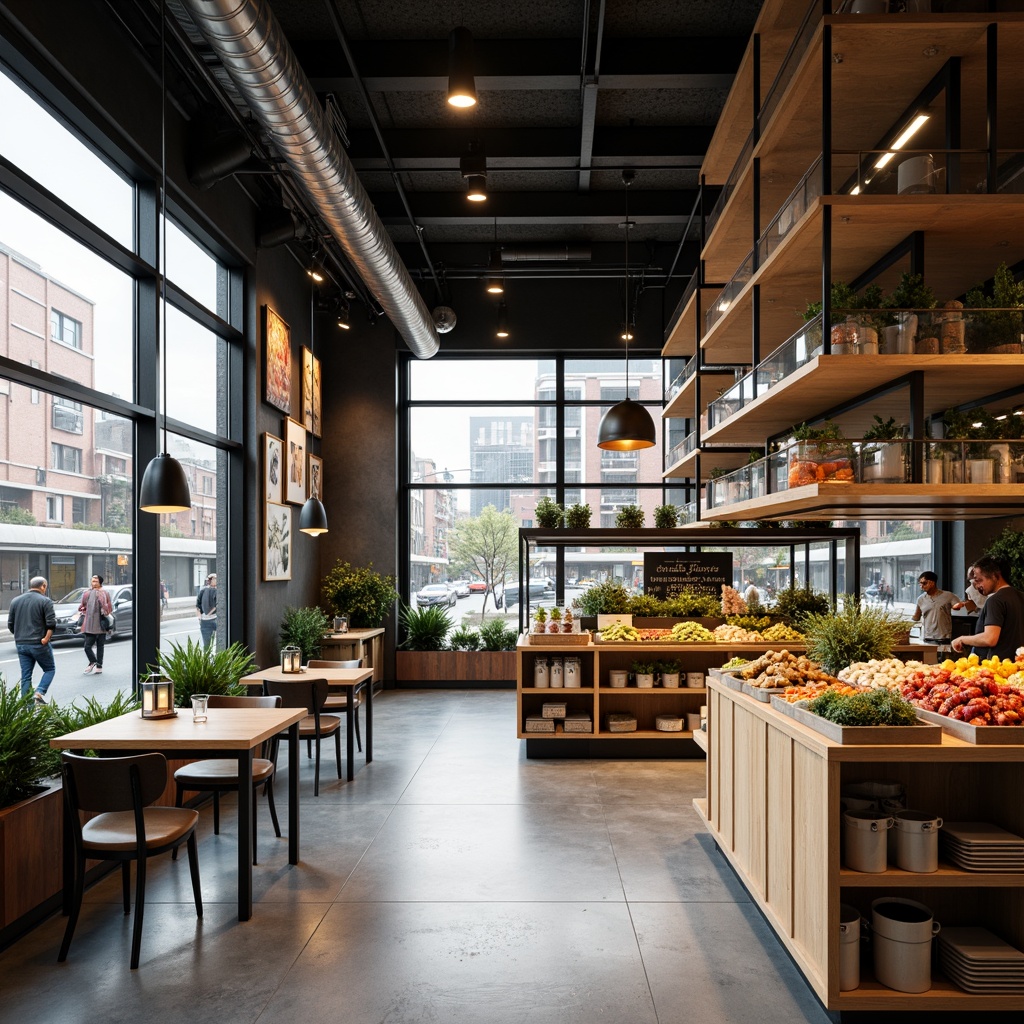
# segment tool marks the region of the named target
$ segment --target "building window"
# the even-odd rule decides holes
[[[48,495],[46,498],[46,518],[48,522],[63,522],[64,511],[63,506],[63,496],[59,495]]]
[[[55,395],[52,400],[52,428],[81,435],[84,430],[84,418],[81,403],[72,401]]]
[[[82,323],[54,309],[50,311],[51,339],[65,344],[76,349],[82,349],[83,345],[82,338]]]
[[[82,473],[82,449],[56,443],[51,443],[51,469],[72,473]]]
[[[207,475],[202,478],[202,493],[205,495],[213,495],[213,479]]]
[[[86,503],[84,498],[72,497],[72,523],[86,523],[85,507]]]

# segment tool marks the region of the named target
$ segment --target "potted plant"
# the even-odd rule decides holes
[[[651,662],[635,661],[632,664],[631,669],[635,676],[637,688],[653,688],[654,684],[655,663]]]
[[[660,675],[661,684],[663,688],[679,688],[680,684],[680,678],[681,666],[679,660],[669,660],[658,662],[655,667]]]
[[[300,648],[303,663],[321,657],[321,642],[330,625],[330,621],[319,607],[304,607],[300,608],[286,607],[280,630],[280,639],[281,647],[292,645]]]
[[[592,512],[589,504],[576,503],[569,506],[565,511],[565,524],[567,529],[585,529],[590,528]]]
[[[365,567],[353,567],[350,563],[339,560],[323,579],[322,586],[323,597],[332,615],[348,615],[350,626],[354,628],[379,628],[399,597],[394,585],[394,576],[377,574],[372,568],[372,563]]]
[[[1017,282],[1004,261],[997,269],[993,279],[993,292],[991,296],[986,295],[980,284],[966,294],[967,315],[967,350],[973,353],[1021,354],[1024,335],[1024,282]]]
[[[922,312],[934,308],[936,301],[933,290],[924,283],[922,275],[904,272],[892,292],[881,301],[881,309],[889,311],[884,329],[884,351],[889,354],[914,354]],[[933,333],[929,331],[928,338],[935,341],[933,345],[918,346],[917,351],[938,351],[938,340],[933,338]]]
[[[246,687],[239,685],[239,679],[256,670],[256,662],[245,646],[237,642],[222,650],[215,650],[213,645],[207,646],[188,637],[184,646],[172,641],[167,649],[157,652],[157,669],[173,682],[176,707],[191,707],[192,694],[243,695],[247,693]],[[147,673],[154,671],[153,666],[147,666]]]
[[[668,504],[664,504],[656,507],[654,511],[654,522],[656,528],[665,529],[674,528],[678,526],[678,510],[674,505]]]
[[[806,612],[796,625],[805,635],[808,657],[820,663],[827,672],[834,674],[854,662],[888,658],[894,645],[905,629],[900,616],[885,610],[882,606],[872,605],[862,608],[858,599],[852,595],[846,594],[840,596],[839,607],[831,609],[826,613]]]
[[[941,445],[941,450],[951,459],[944,473],[944,483],[993,483],[995,466],[992,451],[992,442],[1000,437],[1001,425],[993,415],[982,409],[975,409],[968,412],[949,408],[944,414],[943,420],[946,442]]]
[[[547,612],[543,606],[538,606],[533,615],[533,621],[532,632],[538,634],[546,632]]]
[[[562,611],[557,607],[553,607],[549,614],[549,622],[546,629],[548,633],[556,634],[561,632],[561,627]]]
[[[642,507],[635,505],[627,505],[622,507],[616,516],[616,526],[620,528],[629,529],[638,529],[644,527],[644,513]]]
[[[904,482],[905,478],[905,467],[907,462],[904,457],[905,445],[896,442],[907,435],[905,425],[897,423],[893,416],[884,422],[879,415],[874,414],[874,422],[864,433],[864,440],[868,442],[889,442],[877,444],[866,444],[861,447],[862,469],[862,477],[864,481],[892,483]]]
[[[548,496],[544,496],[537,503],[535,510],[535,518],[539,527],[546,529],[557,529],[563,527],[564,514],[561,506]]]

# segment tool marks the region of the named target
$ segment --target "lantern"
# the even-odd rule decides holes
[[[140,696],[142,705],[141,716],[145,719],[157,719],[177,716],[174,704],[174,682],[157,672],[152,672],[140,682]]]
[[[301,649],[293,645],[288,645],[281,649],[281,671],[284,673],[298,673],[302,671],[301,660]]]

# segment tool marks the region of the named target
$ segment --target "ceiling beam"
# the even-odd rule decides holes
[[[602,89],[656,89],[729,88],[748,41],[740,37],[660,39],[605,39],[602,49]],[[580,82],[579,39],[474,40],[477,90],[578,90]],[[364,82],[371,92],[413,91],[444,92],[447,82],[447,40],[353,40],[352,47]],[[348,91],[356,87],[340,48],[333,40],[294,42],[294,47],[305,72],[318,92]]]

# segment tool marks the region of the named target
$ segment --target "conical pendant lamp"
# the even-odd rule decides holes
[[[328,532],[328,525],[325,508],[320,499],[318,478],[316,486],[304,504],[300,512],[299,523],[299,531],[315,537]],[[314,298],[315,282],[311,287],[311,296],[310,351],[311,357],[315,358],[315,303]],[[315,387],[315,381],[311,381],[311,392]]]
[[[599,427],[597,444],[599,448],[618,451],[632,451],[655,446],[657,437],[655,425],[646,408],[629,398],[629,343],[634,333],[630,319],[629,300],[629,237],[630,223],[628,213],[628,190],[634,179],[634,172],[626,169],[621,176],[626,189],[625,298],[625,320],[621,335],[626,344],[625,398],[607,411],[602,419]]]
[[[161,5],[161,146],[160,233],[162,255],[160,270],[159,334],[163,399],[160,411],[163,436],[163,452],[147,464],[140,484],[139,501],[141,510],[153,513],[173,513],[191,510],[190,490],[182,465],[167,452],[167,392],[166,369],[167,355],[166,260],[167,238],[166,203],[167,162],[166,153],[166,113],[167,99],[166,76],[166,0]]]

